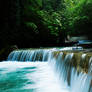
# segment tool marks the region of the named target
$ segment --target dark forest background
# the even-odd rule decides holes
[[[64,44],[65,39],[67,36],[68,35],[74,36],[85,35],[89,38],[87,39],[92,39],[92,0],[2,0],[4,1],[0,1],[0,25],[0,49],[6,46],[16,45],[20,48],[36,47],[40,47],[59,46],[63,46]]]

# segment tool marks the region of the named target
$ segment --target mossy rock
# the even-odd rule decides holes
[[[90,65],[91,62],[92,64],[92,60],[90,61],[91,56],[92,58],[92,50],[87,50],[79,51],[75,51],[71,50],[73,51],[57,51],[53,52],[54,58],[58,59],[57,58],[59,54],[60,56],[60,53],[63,53],[62,58],[62,62],[64,60],[67,54],[72,54],[73,53],[74,54],[72,58],[69,62],[68,64],[69,66],[69,64],[73,67],[79,72],[89,73],[88,72]],[[83,59],[82,56],[84,53],[85,55],[85,56]]]

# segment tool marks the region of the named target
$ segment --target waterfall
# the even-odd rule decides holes
[[[7,60],[10,61],[8,60],[13,61],[48,61],[50,58],[51,54],[55,51],[59,51],[70,50],[75,50],[73,49],[77,50],[76,49],[82,50],[84,48],[80,47],[68,47],[60,49],[55,48],[51,49],[36,49],[32,50],[34,49],[28,50],[20,50],[14,51],[10,53]]]
[[[9,56],[8,57],[8,61],[48,61],[51,55],[50,51],[51,53],[51,51],[47,49],[48,50],[39,49],[37,50],[23,50],[15,51],[11,52]]]
[[[60,80],[62,80],[67,83],[65,84],[68,85],[70,88],[70,92],[92,92],[92,82],[91,84],[92,80],[92,63],[91,65],[89,69],[89,70],[88,74],[81,72],[77,72],[77,69],[73,67],[72,62],[72,58],[74,54],[72,53],[66,55],[64,59],[62,58],[63,54],[62,51],[58,56],[56,60],[53,61],[57,61],[56,62],[54,66],[56,71],[59,75]],[[86,54],[84,54],[80,57],[83,59],[85,58]],[[92,62],[92,58],[91,57],[90,62]]]
[[[23,67],[25,66],[27,62],[30,64],[35,65],[35,67],[38,67],[36,71],[38,72],[28,75],[26,75],[32,77],[31,81],[32,80],[37,80],[38,82],[35,86],[39,88],[39,89],[36,90],[36,92],[57,92],[58,89],[58,92],[92,92],[92,63],[92,58],[90,58],[89,62],[89,66],[88,73],[82,71],[78,71],[77,68],[78,67],[74,67],[73,62],[77,62],[75,61],[73,61],[74,55],[74,53],[73,52],[65,54],[64,55],[64,50],[70,50],[71,48],[66,49],[66,48],[59,49],[55,48],[51,49],[37,49],[21,50],[17,50],[10,53],[7,60],[7,61],[11,62],[10,61],[15,64],[21,63],[22,64],[24,63],[25,65],[20,66]],[[86,57],[86,54],[82,54],[81,57],[82,62]],[[55,79],[54,77],[49,79],[49,77],[50,75],[50,77],[55,76]],[[17,61],[15,62],[13,62],[13,61]],[[51,72],[52,70],[53,72],[53,73]],[[51,81],[55,80],[54,81],[54,82]],[[45,80],[46,84],[44,82]],[[48,77],[48,78],[44,78],[47,77]],[[39,81],[40,78],[40,83]],[[50,81],[51,83],[48,82]],[[56,86],[56,90],[55,88]],[[45,73],[46,72],[48,73]],[[43,77],[40,77],[41,76]],[[52,86],[53,85],[55,86]]]

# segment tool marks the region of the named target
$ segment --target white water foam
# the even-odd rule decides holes
[[[31,73],[27,73],[25,76],[25,78],[26,78],[30,81],[28,82],[32,81],[35,83],[33,84],[26,84],[25,82],[25,86],[21,89],[35,89],[35,92],[69,92],[69,91],[67,88],[66,90],[64,86],[63,88],[63,84],[61,87],[61,84],[58,79],[51,67],[48,65],[48,62],[1,62],[0,65],[0,69],[3,68],[7,68],[9,73],[10,72],[16,71],[16,69],[19,69],[27,67],[35,67],[37,68],[32,71],[36,70],[34,71],[36,72]],[[28,70],[31,71],[31,69]]]
[[[33,69],[29,68],[26,70],[25,68],[25,71],[29,73],[27,73],[24,75],[27,80],[28,78],[28,82],[25,82],[25,85],[22,87],[20,88],[25,89],[34,89],[36,90],[31,92],[92,92],[88,89],[91,89],[90,84],[92,79],[91,72],[92,68],[90,68],[88,74],[84,73],[80,73],[73,67],[71,63],[70,63],[72,58],[74,54],[72,53],[67,54],[64,59],[62,58],[63,52],[59,53],[57,58],[56,59],[53,55],[53,51],[58,51],[55,49],[47,49],[43,50],[37,49],[39,50],[31,50],[33,51],[27,50],[21,50],[12,52],[9,56],[7,62],[1,62],[0,65],[0,69],[5,69],[7,70],[1,73],[4,74],[10,72],[14,72],[18,70],[19,69],[30,67],[37,67]],[[81,58],[82,59],[84,60],[86,56],[86,54],[83,54]],[[92,60],[90,58],[90,64]],[[30,82],[32,81],[33,83]],[[10,63],[9,61],[10,59]],[[29,72],[27,71],[31,71]]]

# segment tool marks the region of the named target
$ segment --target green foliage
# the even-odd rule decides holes
[[[41,40],[40,38],[40,42],[42,39],[47,39],[47,41],[52,41],[53,43],[57,43],[57,41],[59,34],[60,33],[62,24],[61,23],[61,15],[56,11],[52,11],[53,9],[50,4],[51,10],[49,7],[50,11],[46,10],[47,9],[47,5],[45,9],[36,8],[38,7],[36,6],[31,6],[30,4],[28,3],[25,8],[25,17],[26,15],[25,20],[26,27],[32,29],[29,31],[32,31],[36,33],[37,32],[38,32],[38,36],[40,36]],[[29,1],[29,2],[31,1],[31,3],[33,5],[32,3],[35,3],[31,0],[30,0]],[[36,1],[35,4],[39,2],[35,0]]]
[[[64,14],[65,20],[63,24],[65,27],[66,32],[67,30],[67,34],[74,35],[87,35],[87,33],[89,37],[89,32],[91,29],[90,30],[90,26],[92,23],[92,11],[91,13],[92,9],[92,1],[90,0],[65,0],[64,6],[65,4],[65,10],[62,12],[66,12]]]
[[[44,43],[47,46],[49,46],[49,44],[52,44],[52,46],[59,44],[63,42],[64,42],[66,36],[69,35],[86,35],[90,38],[92,39],[92,34],[91,30],[92,22],[92,0],[19,0],[11,0],[13,1],[9,1],[10,4],[8,5],[8,1],[6,1],[6,7],[1,7],[5,10],[1,13],[1,17],[3,21],[1,21],[3,26],[1,26],[0,34],[0,38],[1,48],[7,45],[7,44],[12,45],[16,44],[17,45],[20,47],[33,47],[38,45],[43,46]],[[31,42],[30,44],[28,43]],[[4,0],[3,2],[5,2]]]
[[[57,43],[58,42],[62,41],[57,39],[63,39],[68,35],[83,35],[87,34],[87,33],[90,29],[90,25],[92,22],[89,20],[92,20],[92,1],[90,0],[59,0],[43,0],[39,1],[35,0],[35,2],[31,0],[28,1],[31,1],[32,6],[28,3],[28,5],[26,5],[26,13],[25,13],[27,17],[27,22],[26,20],[27,27],[31,27],[36,34],[35,30],[37,30],[38,34],[38,35],[42,37],[41,39],[46,39],[49,41],[50,40],[49,38]],[[35,26],[31,25],[34,24]],[[48,40],[47,37],[49,37]],[[37,3],[39,2],[40,4]],[[33,7],[32,4],[33,5],[34,5]],[[41,6],[42,4],[42,8]],[[32,3],[33,3],[35,4],[33,4]],[[28,26],[29,25],[31,26]],[[34,27],[36,28],[33,28]],[[89,37],[89,34],[88,35]]]

